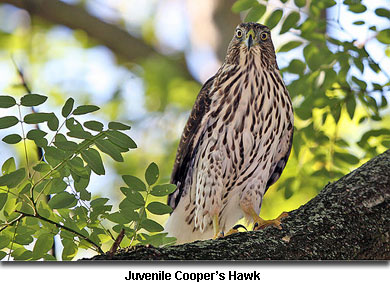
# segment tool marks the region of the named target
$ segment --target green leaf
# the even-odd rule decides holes
[[[92,200],[90,204],[92,208],[99,207],[105,205],[105,203],[106,203],[110,200],[107,198],[97,198],[93,200],[93,202]]]
[[[47,133],[41,130],[37,129],[33,129],[28,132],[26,137],[31,140],[41,139],[47,135]]]
[[[297,12],[293,11],[287,16],[283,23],[281,28],[280,33],[281,34],[288,32],[291,28],[295,27],[298,22],[300,19],[300,14]]]
[[[36,165],[32,168],[38,172],[44,173],[50,171],[51,169],[51,168],[48,164],[44,162],[41,162]]]
[[[96,174],[100,175],[104,175],[105,173],[105,171],[103,163],[100,155],[98,151],[94,149],[90,148],[91,149],[81,151],[81,155],[84,160]]]
[[[2,166],[2,175],[7,174],[16,170],[16,166],[15,161],[13,157],[11,157],[5,161]]]
[[[14,259],[15,260],[20,260],[24,261],[29,260],[32,258],[32,251],[28,250],[26,250],[23,246],[12,251],[11,255]]]
[[[290,41],[288,42],[282,46],[279,50],[279,52],[287,52],[303,44],[302,43],[301,41]]]
[[[116,130],[130,130],[131,128],[131,127],[125,124],[118,122],[109,122],[108,127],[109,129]]]
[[[15,242],[21,245],[28,245],[32,243],[33,241],[33,236],[32,238],[31,234],[26,233],[24,234],[17,234],[15,238]]]
[[[48,98],[49,97],[37,94],[26,94],[28,95],[24,95],[21,99],[21,105],[28,107],[37,106],[43,104]]]
[[[120,212],[116,212],[107,216],[107,219],[115,223],[121,224],[122,225],[130,223],[132,221],[129,217],[125,215]]]
[[[90,201],[91,199],[91,193],[89,192],[85,189],[79,189],[80,197],[80,199],[86,201]]]
[[[365,5],[358,3],[360,4],[357,4],[349,5],[349,10],[355,13],[362,13],[366,11],[367,10],[366,6],[363,6]]]
[[[267,19],[265,22],[265,24],[269,29],[273,29],[279,22],[283,15],[283,10],[281,9],[277,9],[272,12],[272,13]]]
[[[284,196],[285,200],[287,200],[292,197],[293,193],[294,193],[292,188],[291,184],[287,184],[284,190],[285,190],[284,192]]]
[[[134,212],[134,210],[138,209],[144,206],[145,205],[137,205],[135,204],[127,198],[126,198],[122,200],[119,205],[119,209],[120,209],[124,212]],[[134,218],[134,220],[138,220],[139,217],[138,216]],[[135,213],[138,215],[136,212]]]
[[[303,53],[308,66],[309,66],[310,69],[314,71],[318,69],[322,63],[321,57],[320,54],[321,53],[319,49],[314,44],[310,43],[303,49]]]
[[[0,235],[0,249],[2,249],[8,247],[8,246],[11,241],[12,240],[10,236],[4,235]]]
[[[71,137],[82,139],[91,139],[93,137],[91,133],[83,130],[73,130],[67,133],[67,135]]]
[[[73,158],[68,162],[70,165],[70,169],[80,178],[74,178],[75,182],[79,182],[79,180],[86,180],[88,181],[83,181],[80,186],[85,185],[84,189],[88,184],[89,182],[90,170],[88,171],[89,168],[86,168],[84,162],[79,156]]]
[[[85,121],[83,125],[87,128],[94,131],[99,131],[99,132],[103,130],[104,125],[100,122],[92,120],[90,121]]]
[[[26,175],[25,169],[23,168],[21,168],[8,174],[6,174],[0,177],[0,186],[6,186],[10,188],[16,187],[18,184],[22,182]]]
[[[234,13],[238,13],[242,11],[244,11],[252,7],[258,3],[256,0],[238,0],[233,4],[232,8],[231,8]]]
[[[353,119],[356,107],[356,100],[354,96],[349,96],[346,101],[346,105],[347,111],[352,121],[352,119]]]
[[[377,37],[377,40],[385,44],[390,44],[390,29],[385,29],[383,30],[382,30],[378,33],[376,37]]]
[[[141,222],[141,227],[145,229],[150,232],[160,232],[164,230],[164,228],[158,223],[150,219],[146,219]]]
[[[139,192],[135,190],[131,190],[130,188],[122,187],[120,189],[123,194],[128,198],[130,202],[137,206],[143,206],[145,205],[145,201],[143,197]]]
[[[365,21],[356,21],[352,23],[355,25],[364,25],[365,23]]]
[[[5,143],[10,144],[14,144],[19,143],[22,139],[22,138],[20,135],[16,134],[11,134],[9,135],[8,135],[2,139]]]
[[[51,117],[47,122],[47,126],[48,126],[50,130],[55,131],[58,129],[59,125],[59,121],[57,117],[54,113],[51,113]]]
[[[159,170],[157,165],[153,162],[148,167],[145,172],[145,178],[146,182],[150,185],[153,185],[157,180],[159,176]]]
[[[71,117],[67,119],[65,123],[66,127],[71,131],[82,131],[84,130],[81,124],[76,120],[72,117]]]
[[[0,260],[2,260],[6,255],[7,257],[7,253],[3,251],[0,251]]]
[[[176,185],[172,184],[164,184],[160,185],[157,185],[153,187],[150,193],[152,195],[158,197],[164,196],[168,195],[172,193],[176,190]]]
[[[290,63],[287,69],[288,71],[288,72],[296,74],[303,75],[306,67],[306,64],[303,62],[297,59],[293,59]]]
[[[70,141],[55,141],[54,144],[56,146],[60,149],[67,151],[74,151],[78,149],[78,147],[77,143]]]
[[[36,258],[40,258],[49,251],[52,247],[54,238],[52,234],[46,233],[42,233],[37,239],[34,245],[33,252],[33,257]]]
[[[140,191],[146,191],[146,186],[143,181],[138,178],[134,176],[128,175],[123,175],[122,178],[127,185],[128,185],[131,190]]]
[[[8,193],[0,193],[0,211],[1,211],[5,204],[7,200],[8,195],[6,194]],[[1,246],[0,248],[1,250]]]
[[[162,215],[171,213],[174,210],[169,206],[160,202],[152,202],[147,205],[147,209],[152,213],[158,215]]]
[[[109,140],[113,143],[117,145],[122,148],[129,149],[129,148],[132,149],[136,148],[137,146],[135,143],[130,137],[123,133],[119,131],[113,130],[109,130],[111,131],[107,131],[107,135]]]
[[[262,16],[263,16],[266,11],[266,6],[256,3],[253,7],[248,13],[245,18],[244,22],[258,22]]]
[[[46,190],[45,193],[46,195],[59,193],[65,191],[65,190],[67,187],[68,186],[66,182],[64,182],[62,178],[54,178],[56,179],[51,179],[45,190]]]
[[[74,99],[72,98],[68,98],[65,103],[62,109],[62,116],[66,118],[71,113],[73,109],[74,103]]]
[[[390,19],[390,10],[383,8],[378,8],[375,10],[375,14],[381,17],[386,17],[386,18]]]
[[[306,4],[306,0],[294,0],[295,5],[300,8],[305,6]]]
[[[24,185],[22,189],[20,186],[18,190],[20,190],[19,193],[21,194],[25,194],[29,192],[32,186],[30,183],[27,183],[25,186]]]
[[[102,140],[97,140],[96,139],[95,144],[99,149],[100,150],[105,153],[112,157],[115,161],[122,162],[124,161],[119,149],[118,148],[117,146],[107,139],[100,139]]]
[[[385,147],[389,149],[390,149],[390,140],[384,140],[386,141],[382,141],[381,144]]]
[[[5,95],[0,95],[0,108],[9,108],[15,105],[16,105],[16,101],[13,97]]]
[[[139,214],[135,211],[134,211],[136,208],[128,206],[132,202],[128,203],[122,204],[122,208],[119,209],[121,209],[120,213],[125,216],[132,221],[138,221],[140,217],[139,218]],[[129,201],[128,197],[123,200]]]
[[[48,163],[54,167],[64,159],[66,158],[66,156],[65,152],[55,147],[51,146],[46,146],[45,148],[44,146],[45,157]]]
[[[36,124],[51,120],[53,115],[53,113],[33,113],[31,114],[27,114],[23,119],[25,123],[30,124]]]
[[[0,129],[3,129],[11,127],[17,124],[19,121],[16,117],[12,116],[5,116],[0,118]]]
[[[67,192],[60,192],[52,197],[49,201],[48,204],[52,209],[56,209],[67,208],[71,206],[73,204],[77,203],[75,196]]]
[[[67,261],[72,260],[76,255],[78,251],[78,247],[77,246],[73,241],[73,240],[66,239],[62,239],[61,241],[63,245],[62,258],[62,260]]]
[[[337,159],[343,162],[346,162],[352,165],[359,163],[360,159],[353,155],[348,153],[344,153],[336,152],[334,154],[335,159]]]
[[[94,112],[100,109],[98,106],[92,105],[80,105],[82,106],[78,106],[73,112],[73,115],[81,115],[89,113]]]
[[[364,89],[365,91],[367,87],[367,83],[366,82],[359,79],[354,76],[352,76],[352,81],[356,83],[360,88],[360,89],[364,91]]]

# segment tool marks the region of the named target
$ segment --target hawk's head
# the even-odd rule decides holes
[[[257,23],[248,22],[250,23],[242,23],[237,26],[234,36],[229,45],[227,55],[225,61],[231,64],[238,64],[242,61],[246,59],[247,55],[251,53],[255,56],[259,56],[264,64],[274,66],[272,65],[276,65],[276,58],[273,43],[272,43],[270,31],[268,27]]]

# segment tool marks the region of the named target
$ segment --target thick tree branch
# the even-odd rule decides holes
[[[368,162],[359,168],[335,182],[329,184],[313,199],[298,209],[289,213],[289,217],[284,220],[283,229],[268,228],[263,231],[240,233],[216,240],[201,241],[183,245],[159,248],[141,246],[119,251],[111,258],[118,260],[336,260],[385,259],[390,259],[390,150]],[[108,255],[97,255],[92,260],[110,259]]]
[[[53,23],[63,25],[73,29],[80,29],[86,32],[89,37],[93,38],[100,43],[106,46],[119,56],[128,61],[135,61],[150,56],[162,55],[157,52],[154,48],[146,44],[141,40],[131,36],[128,32],[113,24],[108,23],[90,14],[81,6],[72,5],[56,0],[0,0],[0,3],[7,3],[28,11],[31,15],[35,15]],[[188,71],[184,55],[180,55],[175,61],[182,70],[184,77],[193,78]]]

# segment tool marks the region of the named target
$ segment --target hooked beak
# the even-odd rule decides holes
[[[250,49],[254,44],[255,33],[254,32],[252,28],[246,35],[246,39],[245,41],[246,45],[248,48],[249,51]]]

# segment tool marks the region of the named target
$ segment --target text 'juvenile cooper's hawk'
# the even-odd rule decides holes
[[[204,84],[197,98],[181,138],[170,183],[177,185],[177,190],[168,197],[168,203],[174,210],[168,220],[165,228],[169,235],[177,238],[177,243],[181,243],[212,238],[230,230],[239,219],[244,217],[257,223],[257,228],[272,224],[279,227],[280,220],[264,221],[259,216],[263,196],[269,187],[278,180],[287,162],[291,149],[293,134],[293,113],[291,101],[277,66],[275,52],[268,27],[255,23],[242,23],[236,29],[235,34],[228,48],[225,60],[217,73]]]

